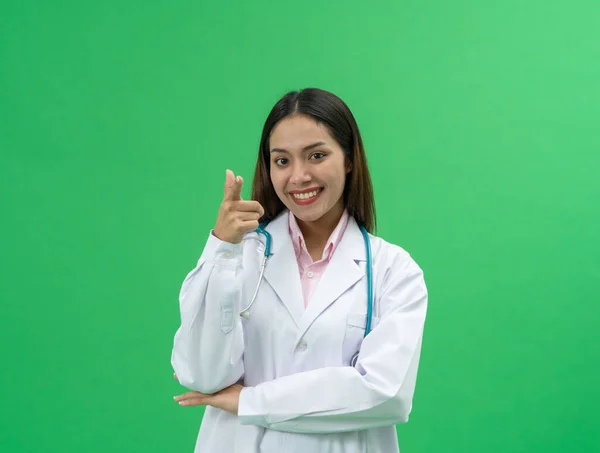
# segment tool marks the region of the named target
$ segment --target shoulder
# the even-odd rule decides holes
[[[380,284],[378,298],[382,316],[398,311],[405,312],[416,310],[424,316],[427,307],[428,293],[423,271],[407,250],[400,246],[389,242],[377,236],[371,236],[371,241],[373,245],[373,257],[374,277]]]
[[[270,221],[260,224],[261,231],[255,230],[246,233],[243,238],[244,248],[255,249],[260,253],[264,253],[264,248],[268,243],[271,248],[270,250],[272,254],[275,249],[280,247],[283,240],[289,240],[288,223],[288,211],[284,210],[278,214],[275,218]]]
[[[422,270],[408,251],[401,246],[390,242],[378,236],[369,234],[372,246],[373,264],[395,272],[408,271],[422,273]]]

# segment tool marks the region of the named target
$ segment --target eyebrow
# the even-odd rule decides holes
[[[322,141],[320,141],[312,144],[308,145],[303,148],[303,151],[307,151],[323,145],[326,145],[326,143]],[[287,150],[278,148],[272,148],[271,153],[290,153]]]

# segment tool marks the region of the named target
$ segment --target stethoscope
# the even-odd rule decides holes
[[[368,234],[364,226],[359,225],[359,227],[364,239],[366,252],[367,289],[368,295],[366,324],[364,338],[370,333],[373,317],[373,299],[372,276],[372,260],[370,242]],[[271,234],[264,229],[268,222],[264,222],[254,231],[265,236],[264,252],[259,279],[250,303],[238,314],[245,319],[249,319],[250,315],[249,311],[254,303],[262,281],[267,261],[270,254],[272,239]],[[350,365],[354,367],[357,361],[359,353],[357,351],[350,360]]]

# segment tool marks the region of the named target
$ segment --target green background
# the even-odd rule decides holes
[[[177,296],[182,280],[198,259],[219,205],[226,167],[250,180],[263,122],[274,102],[288,90],[314,85],[335,92],[351,106],[363,133],[375,187],[380,236],[407,249],[424,269],[431,297],[412,421],[398,428],[402,452],[599,452],[600,314],[600,4],[596,1],[334,1],[273,2],[139,1],[72,2],[4,1],[0,7],[0,172],[1,204],[0,355],[0,452],[192,452],[203,410],[179,407],[171,398],[182,391],[172,377],[170,350],[179,319]]]

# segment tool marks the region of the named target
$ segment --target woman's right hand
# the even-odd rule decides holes
[[[224,189],[224,197],[219,209],[218,217],[214,228],[213,233],[217,238],[223,241],[236,244],[241,242],[245,234],[256,229],[259,224],[258,219],[264,215],[264,210],[258,201],[242,201],[241,194],[243,179],[240,175],[236,177],[231,170],[226,170],[226,177]]]

